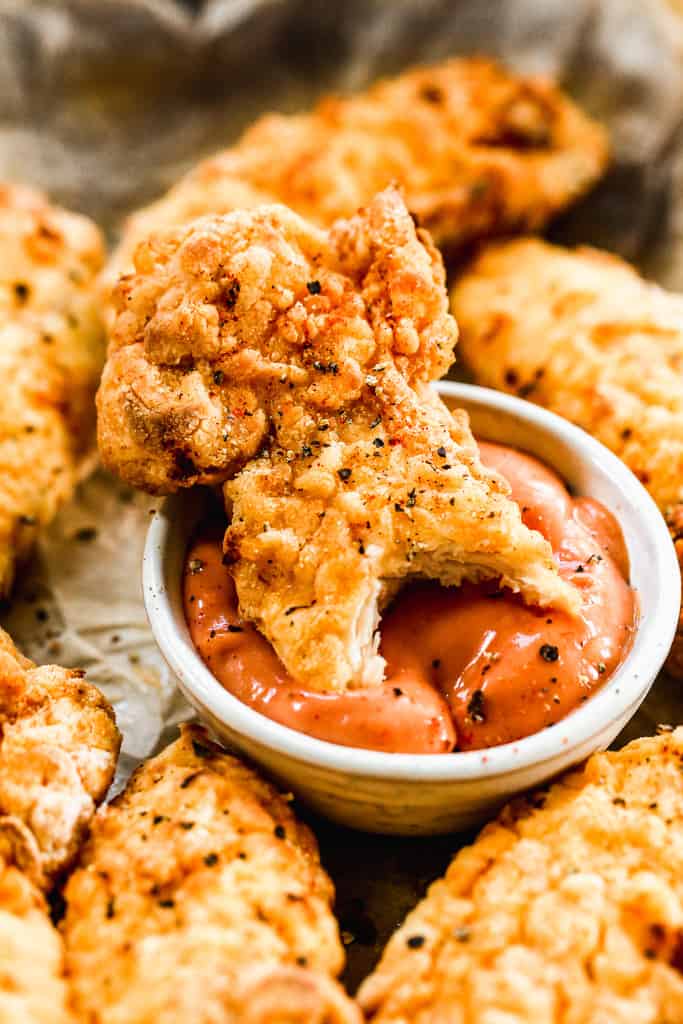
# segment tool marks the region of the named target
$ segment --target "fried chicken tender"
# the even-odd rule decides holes
[[[642,481],[664,514],[677,547],[683,572],[683,295],[671,294],[642,279],[632,267],[608,253],[583,248],[572,252],[531,238],[486,247],[453,287],[452,308],[460,326],[463,357],[478,383],[499,388],[532,400],[577,423],[617,454]],[[668,667],[683,677],[683,614]]]
[[[524,526],[504,480],[482,466],[465,415],[453,416],[426,388],[451,362],[457,327],[447,311],[443,265],[425,232],[418,232],[397,191],[387,189],[353,219],[340,222],[327,234],[282,207],[271,206],[200,221],[141,246],[136,257],[137,275],[122,279],[117,295],[118,317],[98,399],[100,451],[106,464],[130,482],[158,493],[194,483],[225,483],[226,505],[233,518],[225,541],[242,613],[266,635],[293,677],[318,690],[381,682],[384,664],[376,649],[380,607],[408,576],[434,577],[447,585],[494,576],[535,603],[573,606],[574,592],[558,578],[549,543]]]
[[[8,635],[0,629],[0,844],[11,841],[15,850],[21,850],[19,866],[40,888],[46,888],[72,863],[99,802],[104,798],[112,780],[121,741],[111,708],[101,693],[82,678],[82,672],[51,666],[37,666],[18,652]]]
[[[67,1006],[67,992],[64,978],[63,947],[61,939],[50,920],[47,905],[41,892],[20,868],[24,855],[20,837],[17,850],[13,836],[0,831],[0,1024],[75,1024]]]
[[[619,752],[594,755],[582,769],[567,774],[550,789],[513,803],[468,846],[458,853],[443,879],[433,884],[427,895],[391,939],[376,971],[360,986],[359,1001],[372,1024],[608,1024],[681,1024],[683,1015],[683,728],[675,732],[635,741]]]
[[[5,383],[0,414],[0,597],[11,589],[17,561],[27,556],[39,529],[51,520],[59,506],[70,496],[90,456],[94,456],[94,397],[104,357],[104,337],[95,282],[105,253],[99,232],[88,219],[50,205],[43,194],[21,186],[0,185],[0,377]]]
[[[314,835],[295,818],[287,801],[251,769],[213,744],[200,726],[184,726],[179,740],[137,770],[124,793],[97,814],[78,869],[70,878],[65,893],[67,908],[62,927],[67,951],[67,967],[77,1019],[93,1024],[306,1024],[360,1024],[358,1011],[333,979],[343,965],[343,952],[331,908],[333,885],[320,865]]]
[[[137,243],[152,232],[211,213],[216,214],[276,199],[322,227],[352,214],[391,182],[404,187],[408,205],[440,245],[453,250],[477,238],[521,230],[536,230],[585,191],[601,176],[607,161],[607,142],[603,130],[586,116],[552,83],[538,78],[519,76],[488,59],[470,58],[412,70],[351,97],[325,97],[311,113],[288,116],[273,114],[260,118],[233,147],[201,163],[160,200],[130,217],[118,252],[108,272],[112,280],[129,266]]]

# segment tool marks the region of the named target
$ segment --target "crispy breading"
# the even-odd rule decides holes
[[[274,200],[284,203],[318,225],[329,226],[337,217],[348,217],[392,182],[404,187],[408,205],[439,244],[452,250],[480,237],[541,228],[549,218],[587,190],[602,173],[608,160],[605,131],[581,112],[553,83],[539,78],[516,75],[490,59],[468,58],[410,70],[354,96],[324,98],[311,113],[288,116],[273,114],[260,118],[233,147],[199,164],[164,197],[128,220],[120,247],[107,273],[111,280],[128,267],[137,243],[154,231],[210,213],[221,213]]]
[[[7,594],[12,584],[16,563],[28,553],[39,528],[49,522],[62,502],[68,499],[94,450],[94,397],[104,356],[104,336],[95,281],[104,259],[103,243],[96,227],[85,218],[50,205],[43,194],[21,186],[0,185],[0,377],[4,382],[0,418],[0,596]]]
[[[63,945],[60,936],[51,923],[46,902],[41,892],[16,864],[15,853],[22,859],[21,841],[16,852],[12,837],[0,831],[0,1024],[73,1024],[73,1018],[67,1008],[67,992],[64,978]]]
[[[458,853],[443,879],[433,884],[427,895],[392,938],[376,971],[360,986],[359,1001],[372,1024],[608,1024],[681,1024],[683,1015],[683,728],[675,732],[635,741],[619,752],[594,755],[582,769],[567,774],[551,789],[514,802],[468,846]]]
[[[452,416],[425,388],[450,365],[457,329],[447,310],[443,266],[426,233],[418,232],[397,191],[387,189],[353,219],[338,222],[329,233],[313,227],[284,207],[271,206],[203,220],[142,245],[136,257],[137,275],[122,280],[117,291],[118,316],[98,398],[100,451],[106,464],[130,482],[153,491],[169,491],[188,484],[225,482],[226,505],[233,518],[225,540],[242,613],[265,633],[293,677],[316,689],[342,689],[351,684],[381,682],[385,661],[378,655],[376,629],[382,604],[408,576],[427,576],[451,585],[495,576],[536,604],[573,605],[574,591],[558,578],[549,543],[527,529],[503,479],[482,465],[465,416]]]
[[[669,293],[642,279],[631,266],[610,254],[585,248],[570,251],[532,238],[486,247],[452,288],[452,308],[460,326],[462,354],[477,383],[508,391],[537,402],[578,424],[616,453],[643,482],[665,515],[683,567],[683,296]],[[683,677],[683,614],[668,667]]]
[[[288,802],[250,768],[212,743],[201,726],[183,726],[181,738],[137,770],[124,793],[97,814],[80,866],[67,883],[63,929],[74,1008],[79,1019],[90,1024],[318,1024],[359,1024],[359,1013],[334,979],[343,965],[343,952],[331,906],[334,893],[331,881],[320,866],[316,842],[309,829],[296,820]]]
[[[101,693],[82,678],[82,672],[53,666],[36,666],[17,651],[8,635],[0,629],[0,839],[12,840],[21,869],[40,887],[48,887],[73,860],[99,802],[103,799],[113,778],[120,742],[112,709]]]

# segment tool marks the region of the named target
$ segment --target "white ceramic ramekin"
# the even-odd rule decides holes
[[[181,575],[186,546],[203,508],[201,492],[187,493],[167,498],[151,522],[144,555],[143,580],[146,609],[155,638],[188,700],[222,741],[263,767],[276,780],[322,814],[338,822],[367,831],[400,834],[435,834],[468,827],[481,821],[506,798],[545,781],[599,749],[605,749],[633,715],[650,688],[670,648],[679,614],[680,578],[677,560],[664,520],[648,493],[619,459],[581,430],[539,407],[495,391],[445,381],[437,387],[447,403],[467,409],[476,436],[527,450],[557,470],[575,492],[596,498],[615,514],[623,529],[631,564],[631,579],[639,598],[640,620],[633,646],[618,671],[597,694],[558,724],[528,738],[487,750],[439,755],[390,754],[343,747],[309,737],[270,720],[237,700],[217,682],[194,649],[184,618],[181,597]]]

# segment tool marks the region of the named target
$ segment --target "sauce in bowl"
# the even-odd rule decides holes
[[[579,616],[526,606],[519,597],[491,582],[447,589],[434,582],[410,582],[384,613],[380,627],[382,653],[388,665],[382,686],[337,693],[308,692],[288,675],[270,644],[239,612],[233,580],[222,561],[222,539],[226,523],[213,519],[201,525],[187,552],[183,584],[185,615],[194,645],[214,676],[237,698],[276,721],[314,737],[347,746],[397,753],[437,753],[490,747],[527,736],[561,720],[603,685],[626,655],[636,620],[635,598],[628,584],[628,558],[619,525],[608,510],[590,498],[572,498],[560,478],[535,458],[507,447],[481,442],[481,460],[507,478],[526,525],[541,532],[552,545],[561,575],[579,589],[582,600]]]

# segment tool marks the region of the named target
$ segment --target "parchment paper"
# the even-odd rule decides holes
[[[555,239],[595,243],[622,253],[669,286],[683,288],[683,24],[667,6],[635,0],[357,0],[328,3],[318,0],[217,0],[202,4],[177,4],[169,0],[66,0],[62,3],[0,0],[0,177],[31,182],[47,188],[55,199],[94,216],[114,238],[121,214],[158,194],[199,156],[227,144],[253,118],[266,109],[292,110],[310,104],[322,90],[359,88],[379,74],[392,73],[412,63],[468,53],[496,54],[521,70],[553,73],[611,132],[616,158],[614,168],[596,192],[552,228]],[[154,500],[132,493],[100,471],[86,482],[46,535],[32,564],[22,573],[15,597],[1,621],[33,659],[81,666],[114,703],[125,746],[115,786],[120,787],[135,763],[167,742],[188,710],[151,638],[142,605],[140,579],[142,545]],[[372,965],[391,931],[468,836],[404,840],[364,836],[314,821],[326,864],[338,887],[338,911],[350,959],[346,978],[352,990]],[[652,731],[657,722],[683,721],[683,700],[675,683],[663,676],[621,740]]]

